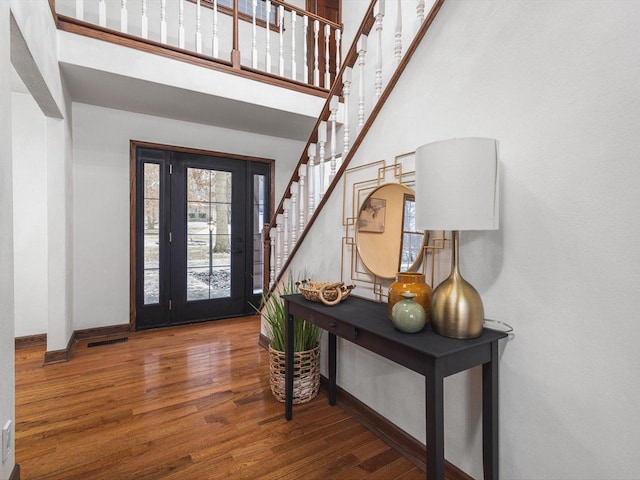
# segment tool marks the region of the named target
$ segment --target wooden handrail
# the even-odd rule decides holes
[[[271,0],[271,2],[275,4],[282,5],[286,10],[293,11],[297,13],[302,16],[306,16],[313,20],[317,20],[322,23],[330,26],[335,29],[342,29],[342,25],[334,22],[323,17],[291,4],[281,0]]]
[[[350,149],[340,166],[334,178],[316,207],[312,216],[307,222],[303,231],[282,265],[266,295],[270,296],[286,271],[292,260],[307,234],[335,188],[378,115],[402,74],[406,68],[415,51],[427,32],[445,0],[436,0],[429,13],[420,27],[400,63],[387,84],[380,98],[373,108],[362,129],[358,134]],[[357,58],[357,42],[361,34],[370,31],[373,25],[373,8],[377,0],[373,0],[368,10],[342,67],[330,92],[320,117],[308,142],[286,190],[285,195],[277,208],[269,225],[269,230],[275,226],[277,214],[283,211],[284,198],[288,198],[292,183],[298,180],[299,167],[304,164],[307,157],[307,150],[310,144],[314,142],[318,126],[328,112],[331,97],[341,88],[340,81],[347,65],[352,66]]]

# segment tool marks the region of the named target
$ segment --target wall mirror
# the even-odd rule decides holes
[[[413,190],[405,185],[397,183],[388,183],[378,187],[366,197],[359,209],[355,226],[355,238],[358,254],[365,267],[372,273],[380,278],[393,279],[398,271],[416,271],[422,259],[425,237],[424,232],[415,232],[415,196]]]

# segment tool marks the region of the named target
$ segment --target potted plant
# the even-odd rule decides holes
[[[272,392],[276,399],[281,402],[285,402],[285,306],[281,295],[297,293],[297,285],[290,275],[268,298],[263,293],[262,302],[262,310],[256,309],[266,321],[267,335],[270,341],[269,345],[270,365],[270,384]],[[319,340],[321,332],[319,327],[296,317],[294,321],[294,375],[293,404],[299,404],[306,403],[315,397],[318,393],[320,381],[320,349]]]

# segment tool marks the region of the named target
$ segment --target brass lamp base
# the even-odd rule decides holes
[[[460,275],[458,263],[458,246],[459,232],[453,231],[452,271],[449,277],[445,280],[434,290],[431,311],[431,320],[433,330],[442,336],[459,339],[477,338],[482,334],[484,319],[484,310],[481,298],[475,288]]]

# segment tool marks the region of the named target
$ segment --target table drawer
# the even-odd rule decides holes
[[[344,338],[352,342],[357,340],[358,336],[358,329],[355,327],[338,320],[319,315],[308,315],[306,319],[309,322],[319,326],[321,328],[339,337]]]

